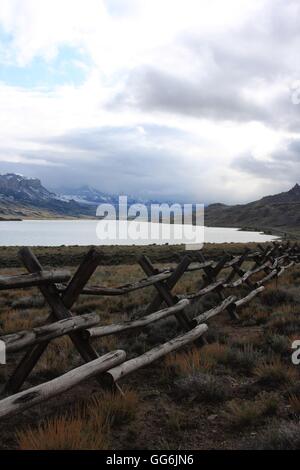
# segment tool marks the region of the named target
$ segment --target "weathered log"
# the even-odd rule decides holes
[[[81,273],[82,278],[87,281],[89,277],[98,264],[98,259],[95,258],[95,250],[90,250],[78,269],[76,274],[69,284],[66,292],[60,297],[59,293],[55,285],[38,286],[40,291],[52,309],[52,313],[49,317],[49,321],[53,321],[53,317],[58,320],[73,317],[69,309],[80,294],[80,290],[77,287],[77,273]],[[8,394],[15,393],[18,391],[45,350],[49,342],[45,341],[29,348],[25,355],[16,368],[5,386],[4,392]],[[84,360],[88,362],[98,358],[98,354],[80,332],[75,332],[70,333],[70,338]],[[43,269],[40,263],[29,247],[20,250],[19,254],[27,270],[32,273],[41,272]],[[74,279],[75,287],[73,290],[73,280]]]
[[[188,268],[187,267],[187,272],[192,272],[204,269],[204,268],[211,267],[215,265],[214,261],[210,260],[212,261],[196,262],[192,262]]]
[[[32,328],[31,330],[26,330],[11,334],[5,335],[0,338],[6,345],[6,351],[11,352],[18,351],[31,345],[46,341],[62,336],[71,332],[88,328],[98,324],[100,321],[99,315],[95,313],[90,313],[61,320],[44,326]]]
[[[263,291],[264,291],[265,287],[263,286],[260,287],[254,290],[246,296],[243,298],[235,302],[234,304],[237,308],[248,303],[249,302],[255,297]]]
[[[63,282],[68,281],[71,276],[70,272],[65,270],[55,270],[51,271],[43,271],[35,273],[29,274],[11,275],[13,276],[3,275],[0,276],[0,290],[16,289],[21,288],[26,288],[30,287]]]
[[[198,325],[204,322],[210,318],[222,312],[228,308],[229,306],[235,302],[236,298],[235,296],[231,296],[227,298],[224,301],[216,307],[213,308],[203,313],[196,317],[192,320],[193,325]]]
[[[171,292],[174,287],[184,274],[189,266],[190,266],[191,260],[189,256],[184,256],[184,257],[173,271],[170,277],[166,280],[165,285],[167,289]],[[146,308],[146,313],[153,313],[159,309],[161,305],[163,300],[160,294],[158,292],[156,295]]]
[[[255,285],[258,287],[262,286],[265,283],[277,276],[277,269],[273,270],[266,276],[262,279],[256,282]]]
[[[202,296],[203,296],[215,290],[219,287],[223,286],[224,279],[220,279],[214,283],[210,284],[207,286],[194,293],[181,296],[179,297],[184,298],[186,298],[191,300],[195,300]]]
[[[141,327],[158,321],[162,319],[170,316],[181,311],[189,305],[189,301],[186,299],[180,301],[175,305],[142,317],[135,320],[127,321],[117,324],[113,324],[86,329],[88,330],[84,333],[92,337],[101,337],[110,335]]]
[[[238,279],[230,284],[226,284],[225,287],[233,288],[238,287],[247,281],[249,277],[260,272],[270,265],[268,261],[267,263],[265,263],[261,266],[248,271],[244,274]]]
[[[147,278],[139,280],[133,283],[111,288],[110,287],[94,286],[87,286],[82,290],[82,294],[91,295],[105,295],[109,296],[120,295],[124,295],[137,290],[151,286],[160,281],[166,280],[172,275],[172,271],[164,271],[164,272],[156,274]]]
[[[235,265],[238,267],[242,267],[242,265],[245,261],[248,254],[249,254],[250,250],[249,248],[246,248],[243,254],[242,255],[235,258],[234,256],[232,260],[231,260],[234,266]],[[232,268],[231,271],[226,278],[225,283],[226,284],[230,283],[234,278],[236,274],[235,268],[234,270],[232,266]]]
[[[120,365],[109,370],[105,374],[106,377],[112,381],[112,383],[116,382],[123,377],[140,368],[148,365],[167,354],[184,346],[185,345],[194,341],[204,334],[208,329],[207,325],[203,324],[197,326],[188,332],[152,349],[141,355],[128,361],[124,362]]]
[[[280,277],[283,273],[284,275],[284,272],[295,264],[295,262],[293,261],[291,262],[287,265],[281,267],[279,271],[277,273],[277,277]]]
[[[0,418],[6,417],[13,414],[21,412],[33,406],[38,404],[66,391],[84,381],[92,377],[94,377],[123,362],[126,358],[126,353],[122,350],[118,350],[109,353],[99,358],[70,371],[61,376],[43,384],[31,388],[6,398],[0,401]]]
[[[168,284],[163,282],[164,281],[159,281],[154,284],[154,286],[158,292],[161,298],[167,305],[169,307],[176,305],[178,299],[172,294]],[[139,263],[142,268],[147,276],[150,276],[156,274],[156,271],[151,262],[146,256],[141,256],[139,259]],[[189,319],[183,310],[180,312],[175,314],[179,324],[181,325],[181,327],[187,330],[190,328],[190,324]]]

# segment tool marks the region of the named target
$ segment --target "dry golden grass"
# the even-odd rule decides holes
[[[299,376],[296,370],[290,366],[283,362],[277,356],[269,362],[264,361],[255,368],[254,373],[258,378],[261,382],[267,385],[274,385],[289,384],[295,382]]]
[[[118,347],[119,342],[117,336],[115,336],[109,335],[111,336],[106,336],[99,338],[97,338],[93,339],[92,343],[96,350],[100,350],[98,349],[109,351],[107,352],[117,349]]]
[[[297,414],[300,414],[300,397],[299,395],[295,395],[291,394],[289,398],[289,404],[294,412]]]
[[[93,422],[93,425],[77,412],[74,416],[57,416],[49,419],[35,428],[30,428],[17,432],[18,447],[22,450],[102,450],[107,449],[109,445],[108,436],[108,428],[98,421],[96,429]]]
[[[179,353],[168,355],[165,359],[165,367],[168,373],[172,373],[185,376],[191,375],[200,370],[207,371],[212,369],[221,359],[225,357],[228,352],[228,348],[226,345],[222,345],[218,343],[212,343],[214,344],[206,345],[200,349],[195,347],[191,350],[184,353]]]
[[[9,309],[4,312],[1,315],[2,329],[5,334],[16,332],[24,330],[29,329],[41,323],[41,319],[43,318],[43,314],[31,309],[21,312],[17,310],[13,309]]]
[[[219,362],[224,360],[228,354],[230,349],[229,346],[223,344],[217,343],[213,343],[204,346],[201,351],[202,353],[203,358],[208,362],[210,362],[214,365]]]
[[[41,372],[51,371],[63,373],[72,368],[74,362],[74,358],[78,357],[75,350],[74,346],[68,336],[63,336],[63,337],[53,340],[48,346],[46,350],[39,360],[34,371]]]
[[[52,417],[39,424],[37,427],[24,429],[16,432],[16,437],[18,444],[18,448],[22,450],[101,450],[109,448],[110,436],[110,427],[116,425],[127,423],[135,417],[137,411],[138,397],[134,391],[129,390],[125,390],[124,395],[108,391],[104,391],[95,396],[87,402],[79,404],[68,414]]]
[[[3,333],[6,334],[17,332],[28,329],[32,327],[32,322],[30,319],[26,318],[22,318],[18,317],[11,311],[11,316],[7,315],[7,317],[3,319]]]
[[[95,424],[112,426],[129,422],[135,417],[138,405],[138,396],[133,390],[125,390],[123,395],[117,392],[104,391],[94,396],[87,405],[87,413]]]
[[[194,348],[190,351],[185,353],[177,353],[166,356],[164,363],[166,370],[168,374],[182,375],[188,375],[192,374],[197,370],[210,368],[210,364],[206,364],[201,357],[201,353],[199,349]]]

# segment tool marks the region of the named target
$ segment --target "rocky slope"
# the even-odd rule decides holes
[[[95,213],[92,209],[79,204],[75,200],[63,201],[55,194],[47,190],[41,183],[39,179],[35,178],[27,178],[18,174],[9,173],[9,174],[0,175],[0,217],[5,219],[9,218],[40,217],[60,217],[67,216],[76,217],[81,216],[94,215]]]
[[[243,227],[265,229],[273,228],[281,231],[300,230],[300,187],[297,183],[291,190],[274,195],[265,197],[259,200],[247,204],[230,206],[222,204],[213,204],[207,207],[205,215],[205,225],[210,226]]]

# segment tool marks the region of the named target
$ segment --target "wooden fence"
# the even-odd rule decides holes
[[[51,312],[45,325],[27,330],[1,336],[0,341],[5,344],[7,355],[25,350],[25,354],[3,388],[0,404],[0,418],[6,417],[38,404],[71,388],[91,377],[95,377],[101,387],[117,387],[120,391],[119,382],[121,378],[186,345],[195,342],[200,346],[205,342],[205,333],[208,329],[206,322],[214,316],[226,311],[232,321],[239,321],[238,311],[263,291],[267,282],[281,276],[285,270],[300,262],[300,249],[298,244],[282,243],[277,242],[265,247],[258,245],[257,251],[251,252],[247,249],[240,255],[234,257],[226,253],[218,262],[206,260],[201,252],[190,252],[183,257],[175,268],[160,270],[154,267],[149,258],[144,256],[139,259],[139,263],[146,276],[132,283],[114,287],[95,286],[87,284],[101,262],[101,254],[94,248],[89,251],[72,277],[68,271],[62,270],[46,271],[29,248],[22,248],[19,253],[22,261],[28,273],[14,276],[0,276],[0,290],[37,287],[48,305]],[[171,316],[175,317],[182,332],[180,335],[134,358],[126,360],[126,352],[122,350],[113,351],[100,357],[93,345],[93,338],[97,338],[142,328]],[[151,286],[155,288],[155,294],[142,316],[136,319],[108,325],[102,325],[98,314],[92,313],[74,316],[71,310],[80,295],[107,296],[120,296]],[[67,334],[85,363],[55,379],[23,391],[19,391],[51,340]],[[185,273],[192,273],[201,271],[201,287],[194,293],[174,295],[173,289]],[[213,291],[220,300],[215,307],[192,318],[187,313],[187,307]],[[247,294],[241,298],[231,295],[226,295],[226,291],[243,286],[247,288]],[[244,263],[251,264],[250,269],[243,269]],[[263,276],[259,281],[254,280],[260,272]]]

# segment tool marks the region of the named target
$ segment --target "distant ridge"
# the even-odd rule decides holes
[[[233,206],[222,204],[212,204],[207,207],[205,215],[205,225],[210,226],[249,228],[254,229],[272,229],[289,232],[300,231],[300,187],[298,183],[288,191],[273,195],[263,197],[262,199],[246,204],[235,205]]]
[[[66,189],[61,189],[58,194],[50,191],[44,187],[38,178],[29,178],[19,174],[11,173],[0,175],[0,220],[30,218],[91,218],[96,216],[96,211],[99,204],[104,203],[109,203],[117,207],[119,200],[119,195],[108,194],[86,185],[78,188]],[[128,197],[128,204],[143,202],[132,197]],[[148,204],[152,201],[144,201]]]

